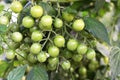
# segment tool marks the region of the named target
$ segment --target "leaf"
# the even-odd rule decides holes
[[[0,4],[0,12],[4,9],[4,5]]]
[[[89,17],[85,17],[84,19],[86,27],[85,25],[85,29],[89,31],[89,32],[93,34],[93,36],[94,36],[99,39],[106,42],[106,43],[110,44],[109,40],[108,33],[104,25],[99,21],[93,18]]]
[[[26,80],[48,80],[48,75],[46,71],[43,67],[39,66],[36,66],[28,73],[27,78]]]
[[[118,47],[114,47],[111,49],[110,56],[110,63],[111,75],[112,79],[110,80],[114,80],[120,73],[120,48]]]
[[[0,34],[3,34],[7,32],[7,26],[5,25],[0,25]]]
[[[39,5],[43,7],[42,8],[47,12],[43,12],[46,13],[52,16],[53,14],[55,17],[56,13],[56,10],[51,6],[47,3],[43,2],[40,1]]]
[[[95,5],[95,11],[98,12],[104,5],[105,4],[105,0],[96,0]]]
[[[75,14],[73,15],[77,14],[77,10],[70,7],[66,7],[64,10],[64,12],[67,12],[71,14]]]
[[[0,61],[0,77],[3,77],[3,75],[8,67],[9,65],[9,63],[5,61]]]
[[[14,69],[8,74],[7,79],[8,80],[21,80],[24,74],[25,74],[26,66],[25,64],[24,66],[20,66]]]

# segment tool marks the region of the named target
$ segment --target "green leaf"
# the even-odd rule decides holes
[[[0,12],[4,9],[4,5],[0,4]]]
[[[42,8],[47,12],[43,12],[46,13],[52,16],[53,14],[55,17],[56,13],[56,10],[51,6],[47,3],[43,2],[40,1],[39,5],[43,7]]]
[[[1,45],[0,46],[0,54],[4,53],[3,52],[3,49]]]
[[[8,67],[9,65],[9,63],[5,61],[0,61],[0,77],[3,77],[3,75]]]
[[[112,79],[110,80],[115,80],[115,79],[120,73],[120,48],[118,47],[114,47],[111,49],[110,56],[110,63],[111,75]]]
[[[39,66],[36,66],[28,73],[27,78],[26,80],[48,80],[48,75],[46,71],[43,67]]]
[[[109,41],[108,33],[104,25],[99,21],[93,18],[89,17],[85,17],[84,19],[86,27],[85,25],[85,29],[89,31],[89,32],[93,34],[93,36],[94,36],[99,39],[106,42],[106,43],[110,44]]]
[[[96,0],[95,5],[95,11],[98,12],[104,5],[105,4],[105,0]]]
[[[7,32],[7,26],[5,25],[0,25],[0,34],[3,34]]]
[[[8,74],[7,79],[8,80],[21,80],[25,73],[26,67],[26,65],[22,66],[20,66],[14,69]]]

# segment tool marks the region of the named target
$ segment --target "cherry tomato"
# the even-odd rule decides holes
[[[94,49],[88,49],[87,54],[86,52],[86,57],[91,60],[95,58],[96,57],[96,53],[95,53]]]
[[[75,39],[69,39],[67,43],[67,49],[71,51],[73,51],[77,49],[78,43]]]
[[[47,69],[52,71],[56,69],[58,67],[56,65],[52,65],[48,63],[47,65]]]
[[[43,8],[41,6],[37,5],[36,5],[32,7],[31,8],[30,12],[31,14],[34,18],[38,18],[42,16],[43,14]]]
[[[57,65],[59,62],[59,58],[57,57],[52,57],[48,58],[48,60],[49,64],[53,65]]]
[[[78,19],[74,21],[72,27],[75,31],[80,31],[84,29],[85,25],[84,21],[82,19]]]
[[[41,62],[41,63],[46,61],[47,60],[47,56],[46,53],[42,51],[43,52],[40,52],[37,56],[38,61]]]
[[[63,56],[68,59],[71,58],[72,58],[73,55],[72,52],[66,49],[64,50],[63,50],[62,54],[61,52],[62,56]]]
[[[8,17],[6,16],[1,16],[0,19],[0,24],[4,25],[8,25],[9,21]]]
[[[61,65],[64,70],[66,70],[70,69],[71,65],[71,63],[67,60],[65,61],[63,61]]]
[[[31,39],[34,41],[41,41],[43,37],[41,32],[37,31],[33,31],[35,32],[32,32]]]
[[[48,53],[49,53],[51,57],[57,57],[59,54],[59,48],[55,46],[50,46],[48,49]]]
[[[37,61],[37,60],[36,56],[30,53],[27,57],[27,60],[31,63],[36,63]]]
[[[41,50],[42,47],[41,44],[37,43],[33,43],[30,48],[30,52],[34,54],[38,54]]]
[[[22,21],[22,25],[27,28],[29,28],[33,27],[35,23],[33,18],[29,16],[25,16],[27,17],[24,17]]]
[[[63,36],[59,35],[55,36],[54,40],[54,44],[58,47],[64,47],[65,43],[65,40]]]
[[[56,18],[54,22],[54,27],[57,28],[62,28],[63,26],[63,22],[60,18]]]
[[[19,32],[14,32],[12,35],[12,40],[16,42],[21,42],[23,38],[22,34]]]
[[[79,44],[77,48],[77,53],[80,54],[85,54],[87,51],[87,46],[84,44]]]
[[[27,55],[24,51],[21,51],[17,52],[17,59],[20,61],[22,61],[26,59]]]
[[[14,59],[15,57],[15,52],[13,50],[10,50],[6,51],[6,58],[9,59]]]
[[[73,20],[74,19],[74,15],[67,12],[62,12],[62,16],[65,21],[69,22]]]
[[[23,8],[22,4],[18,1],[13,1],[11,5],[11,10],[16,13],[17,13],[21,12]]]
[[[80,62],[82,60],[83,56],[80,54],[74,54],[72,58],[75,62]]]
[[[79,69],[79,74],[82,75],[86,75],[87,73],[87,69],[83,66],[82,65]]]

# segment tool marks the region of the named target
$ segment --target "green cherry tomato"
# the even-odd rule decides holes
[[[23,38],[22,34],[19,32],[16,32],[12,33],[12,40],[16,42],[21,42]]]
[[[0,24],[4,25],[8,25],[9,21],[8,17],[6,16],[1,16],[0,19]]]
[[[47,59],[47,57],[46,52],[42,52],[44,51],[40,52],[37,56],[37,60],[42,63],[43,61],[44,63]]]
[[[27,60],[31,63],[36,63],[37,61],[37,60],[36,56],[30,53],[27,57]]]
[[[75,62],[80,62],[82,60],[83,56],[79,54],[74,54],[72,58]]]
[[[87,73],[87,69],[83,66],[82,65],[79,69],[79,74],[82,75],[86,75]]]
[[[16,13],[17,13],[21,12],[23,8],[22,4],[18,1],[13,1],[11,5],[11,10]]]
[[[51,27],[53,22],[52,17],[48,15],[46,15],[42,17],[39,23],[39,27],[42,29],[51,29],[53,27]]]
[[[52,57],[48,58],[48,63],[52,65],[57,65],[59,62],[59,58],[57,57]]]
[[[35,25],[33,28],[32,26],[29,30],[31,33],[38,30],[38,29]]]
[[[65,38],[63,36],[59,35],[55,36],[54,40],[54,44],[58,47],[64,47],[65,43]]]
[[[59,48],[55,46],[50,46],[48,49],[48,53],[49,53],[51,57],[57,57],[59,54]]]
[[[74,21],[72,27],[75,31],[80,31],[84,29],[85,25],[84,21],[82,19],[78,19]]]
[[[87,52],[87,48],[89,48],[84,44],[79,44],[77,48],[77,53],[80,54],[85,54]]]
[[[13,50],[10,50],[6,51],[6,58],[9,59],[14,59],[15,57],[15,52]]]
[[[34,22],[35,23],[33,18],[29,16],[25,16],[27,17],[24,17],[22,21],[22,25],[26,28],[30,28],[34,26]]]
[[[63,26],[63,22],[60,18],[56,18],[54,22],[54,27],[57,28],[62,28]]]
[[[74,15],[67,12],[63,12],[62,15],[63,19],[68,22],[72,21],[74,19]]]
[[[64,70],[66,70],[70,69],[71,65],[71,63],[67,60],[65,61],[63,61],[61,65]]]
[[[95,53],[94,49],[88,49],[87,54],[86,52],[86,57],[91,60],[95,58],[96,57],[96,53]]]
[[[23,61],[25,58],[26,60],[27,54],[23,51],[19,51],[17,54],[17,58],[19,61]]]
[[[30,12],[31,14],[34,18],[38,18],[42,16],[43,14],[43,8],[40,6],[36,5],[32,7],[31,8]]]
[[[55,70],[57,67],[56,65],[52,65],[48,63],[47,65],[47,69],[51,71]]]
[[[71,51],[73,51],[77,49],[78,43],[75,39],[69,39],[67,43],[67,49]]]
[[[72,58],[73,55],[72,52],[66,49],[64,50],[63,50],[62,54],[61,52],[62,56],[63,56],[68,59],[71,58]]]
[[[34,41],[41,41],[43,37],[42,33],[39,31],[34,31],[33,33],[32,31],[31,39]]]
[[[37,43],[33,43],[30,48],[30,52],[34,54],[38,54],[41,50],[42,47],[41,44]]]

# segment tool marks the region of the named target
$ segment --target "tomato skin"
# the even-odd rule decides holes
[[[88,49],[87,54],[86,52],[86,57],[91,60],[95,58],[96,57],[96,53],[95,53],[94,49]]]
[[[8,25],[9,21],[9,18],[6,16],[1,16],[0,19],[0,24],[4,25]]]
[[[55,36],[54,40],[54,44],[58,47],[64,47],[65,43],[65,40],[63,36],[59,35]]]
[[[57,28],[62,28],[63,26],[63,22],[60,18],[56,18],[54,22],[54,27]]]
[[[57,57],[59,54],[59,48],[55,46],[50,46],[48,49],[48,53],[49,53],[51,57]]]
[[[12,40],[16,42],[21,42],[23,38],[23,35],[19,32],[14,32],[12,35]]]
[[[72,21],[74,19],[74,15],[67,12],[63,12],[62,15],[63,19],[68,22]]]
[[[17,13],[21,12],[23,8],[22,4],[18,1],[13,1],[11,5],[11,10],[16,13]]]
[[[11,60],[12,59],[16,58],[15,57],[15,52],[13,50],[9,50],[7,51],[6,52],[6,58]]]
[[[47,59],[47,56],[45,52],[41,51],[43,52],[40,52],[37,56],[37,60],[42,63],[43,61],[44,63]]]
[[[63,56],[67,59],[72,58],[73,55],[72,52],[66,49],[64,50],[63,50],[62,54],[61,52],[62,56]]]
[[[23,61],[25,58],[26,60],[27,54],[23,51],[19,51],[17,54],[17,58],[19,61]]]
[[[83,66],[82,65],[79,69],[79,74],[82,75],[86,75],[87,73],[87,69]]]
[[[75,62],[80,62],[82,60],[83,56],[79,54],[74,54],[72,58]]]
[[[38,54],[41,50],[42,48],[41,44],[37,43],[33,43],[30,48],[30,52],[34,54]]]
[[[65,61],[63,61],[61,65],[64,70],[66,70],[70,69],[71,65],[71,63],[67,60]]]
[[[25,28],[29,28],[33,27],[35,23],[33,18],[29,16],[25,16],[27,17],[24,17],[22,21],[22,24]]]
[[[88,48],[87,47],[85,44],[79,44],[77,48],[77,53],[80,54],[85,54],[86,53]]]
[[[36,63],[37,61],[37,60],[36,56],[31,53],[27,56],[27,60],[31,63]]]
[[[69,39],[67,43],[67,49],[71,51],[73,51],[77,49],[78,43],[75,39]]]
[[[72,27],[75,31],[80,31],[84,29],[85,25],[84,21],[82,19],[78,19],[74,21]]]
[[[59,62],[59,58],[57,57],[52,57],[48,58],[48,60],[49,64],[53,65],[57,65]]]
[[[41,41],[43,37],[41,32],[37,31],[33,31],[35,32],[32,32],[31,39],[34,41]]]
[[[31,8],[30,12],[32,16],[32,17],[37,18],[41,17],[43,14],[43,8],[40,6],[36,5],[32,7]]]

